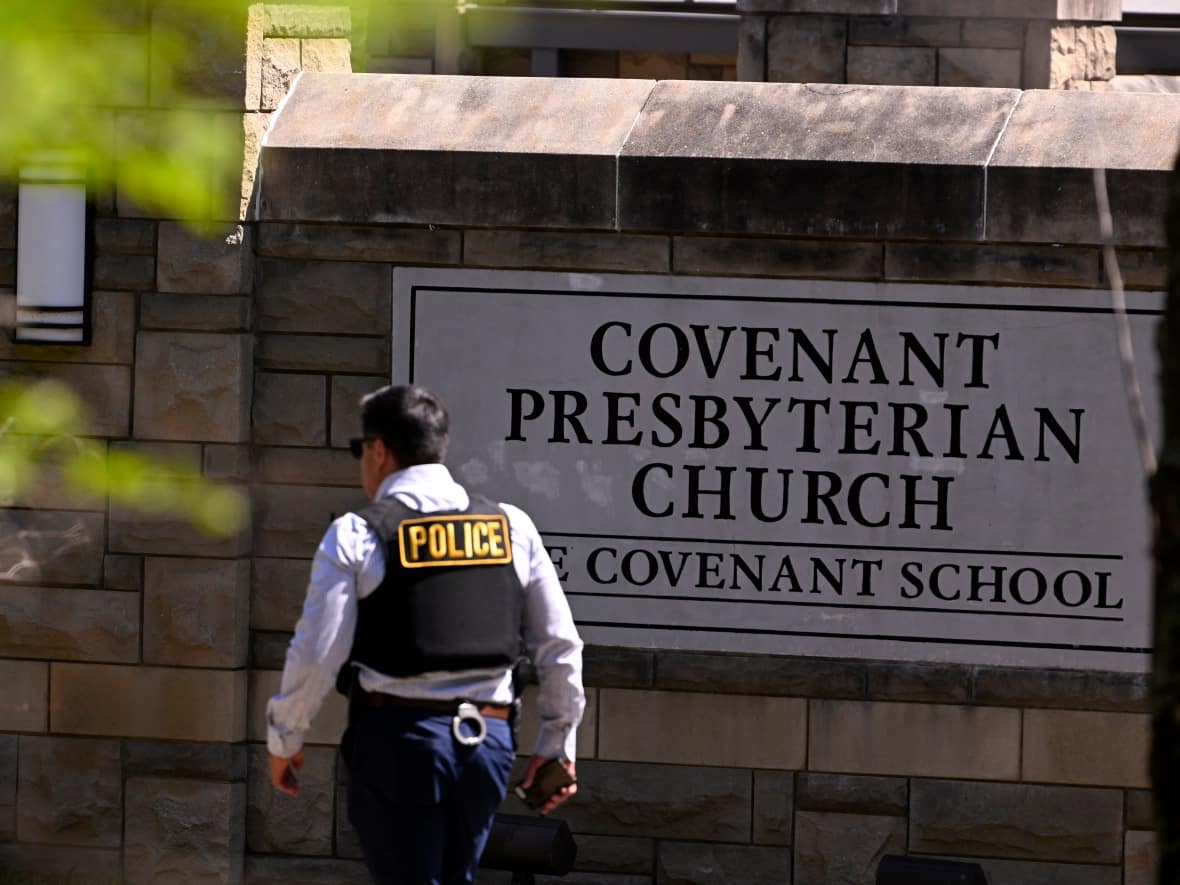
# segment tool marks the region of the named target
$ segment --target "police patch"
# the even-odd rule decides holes
[[[425,517],[405,520],[398,525],[398,542],[401,564],[408,569],[437,566],[484,565],[508,564],[512,562],[512,552],[507,517],[501,514],[464,514]]]

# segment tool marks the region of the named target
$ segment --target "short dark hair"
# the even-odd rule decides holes
[[[425,388],[414,385],[385,386],[363,397],[361,401],[361,418],[364,435],[380,437],[394,454],[400,467],[429,463],[442,463],[446,456],[449,437],[449,417],[445,406],[439,397]]]

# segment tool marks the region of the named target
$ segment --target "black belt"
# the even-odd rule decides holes
[[[466,702],[462,699],[442,700],[407,698],[380,692],[362,692],[358,692],[362,704],[373,708],[390,707],[413,709],[425,712],[455,716],[458,712],[459,705]],[[486,703],[484,704],[473,704],[482,716],[504,720],[509,720],[511,705]]]

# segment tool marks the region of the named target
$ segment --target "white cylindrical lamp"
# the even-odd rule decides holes
[[[89,342],[87,185],[85,171],[65,153],[46,152],[33,158],[21,169],[18,194],[16,340],[22,342],[85,344]]]

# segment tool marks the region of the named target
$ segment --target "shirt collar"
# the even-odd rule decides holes
[[[375,498],[380,499],[396,496],[410,506],[420,510],[453,509],[467,508],[469,501],[466,491],[455,482],[447,467],[443,463],[417,464],[394,472],[382,480]]]

